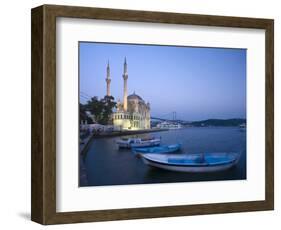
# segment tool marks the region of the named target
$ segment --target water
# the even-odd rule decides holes
[[[215,152],[232,152],[243,151],[240,160],[236,166],[226,171],[209,173],[192,173],[174,172],[150,167],[144,164],[141,159],[134,156],[129,149],[119,149],[115,142],[119,137],[111,137],[95,139],[90,145],[88,151],[79,164],[83,166],[83,175],[80,180],[80,186],[124,185],[133,184],[163,183],[201,181],[226,180],[231,180],[246,179],[246,131],[243,132],[236,127],[206,127],[202,128],[192,127],[190,128],[153,133],[149,134],[157,137],[161,136],[162,144],[168,144],[181,143],[183,148],[181,152],[186,153]],[[147,134],[137,136],[146,136]],[[80,168],[80,174],[82,169]]]

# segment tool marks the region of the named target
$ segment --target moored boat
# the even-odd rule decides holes
[[[121,139],[116,142],[120,149],[121,148],[136,148],[147,147],[151,147],[160,145],[161,141],[161,139],[160,138],[156,138],[152,137],[154,138],[125,138]]]
[[[134,154],[136,154],[138,156],[141,154],[152,153],[156,153],[154,154],[161,153],[171,153],[179,151],[181,147],[181,144],[175,144],[171,145],[166,145],[153,147],[139,148],[135,148],[132,150]]]
[[[226,170],[234,166],[239,161],[240,155],[239,153],[215,153],[193,154],[142,154],[140,155],[145,164],[155,167],[163,169],[172,171],[185,172],[195,173],[206,172],[214,172],[219,171]]]

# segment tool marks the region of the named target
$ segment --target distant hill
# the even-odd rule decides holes
[[[206,120],[190,122],[190,125],[198,127],[211,126],[238,126],[246,123],[246,119],[208,119]]]

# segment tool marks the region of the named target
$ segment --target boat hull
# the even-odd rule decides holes
[[[150,147],[159,146],[161,142],[161,140],[159,139],[154,139],[152,140],[147,141],[133,142],[117,142],[117,144],[119,147],[120,148],[137,148]]]
[[[143,148],[135,148],[133,149],[133,153],[138,156],[141,154],[152,153],[156,154],[165,153],[172,153],[176,152],[180,150],[181,146],[180,144],[175,144],[173,145],[161,146],[157,147]]]
[[[150,157],[151,154],[142,154],[140,155],[144,163],[152,167],[154,167],[166,170],[179,172],[196,173],[204,173],[213,172],[224,171],[229,169],[235,166],[239,160],[239,156],[237,154],[233,159],[228,162],[217,164],[210,164],[206,163],[196,164],[192,163],[188,164],[172,164],[165,162],[158,161]]]
[[[160,145],[161,141],[157,139],[158,140],[146,141],[139,143],[135,143],[131,144],[131,147],[134,148],[149,147],[156,146]]]

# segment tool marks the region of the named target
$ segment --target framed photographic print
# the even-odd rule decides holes
[[[32,220],[42,224],[52,224],[97,221],[162,217],[247,211],[270,210],[274,209],[274,83],[273,66],[274,62],[273,19],[264,19],[138,11],[51,5],[43,5],[32,10],[32,216]]]

